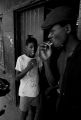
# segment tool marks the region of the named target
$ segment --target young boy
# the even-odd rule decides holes
[[[38,104],[39,86],[39,81],[38,68],[38,64],[37,60],[35,56],[37,49],[37,40],[34,38],[30,36],[29,36],[27,40],[26,41],[25,54],[22,55],[18,57],[16,65],[16,80],[20,80],[19,92],[20,100],[20,106],[19,106],[21,113],[20,120],[26,120],[26,116],[28,115],[28,112],[30,109],[34,111],[32,111],[33,115],[35,115],[36,109],[35,103]],[[34,119],[34,116],[32,116],[32,119]]]

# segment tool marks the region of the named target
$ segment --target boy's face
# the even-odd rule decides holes
[[[30,57],[34,57],[35,55],[35,50],[34,43],[28,43],[28,45],[26,45],[25,50],[26,55]]]

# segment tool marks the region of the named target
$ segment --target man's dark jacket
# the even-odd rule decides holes
[[[73,53],[72,56],[67,59],[67,63],[63,78],[62,84],[61,87],[61,93],[58,98],[58,100],[59,102],[57,111],[60,113],[67,114],[68,116],[71,115],[75,116],[80,115],[81,107],[80,103],[81,105],[81,41],[80,43],[76,48]]]

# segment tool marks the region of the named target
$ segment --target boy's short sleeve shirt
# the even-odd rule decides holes
[[[36,66],[28,72],[20,81],[19,92],[19,96],[22,96],[35,97],[39,94],[39,88],[38,84],[39,80],[38,71],[38,67]],[[25,55],[20,55],[22,56],[18,57],[15,69],[19,71],[20,71],[24,70],[27,66],[29,62],[32,58],[29,57],[24,54]]]

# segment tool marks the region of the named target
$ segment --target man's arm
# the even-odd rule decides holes
[[[50,86],[53,86],[54,84],[55,79],[52,73],[50,66],[50,60],[49,59],[46,61],[44,61],[45,73],[47,80]]]

